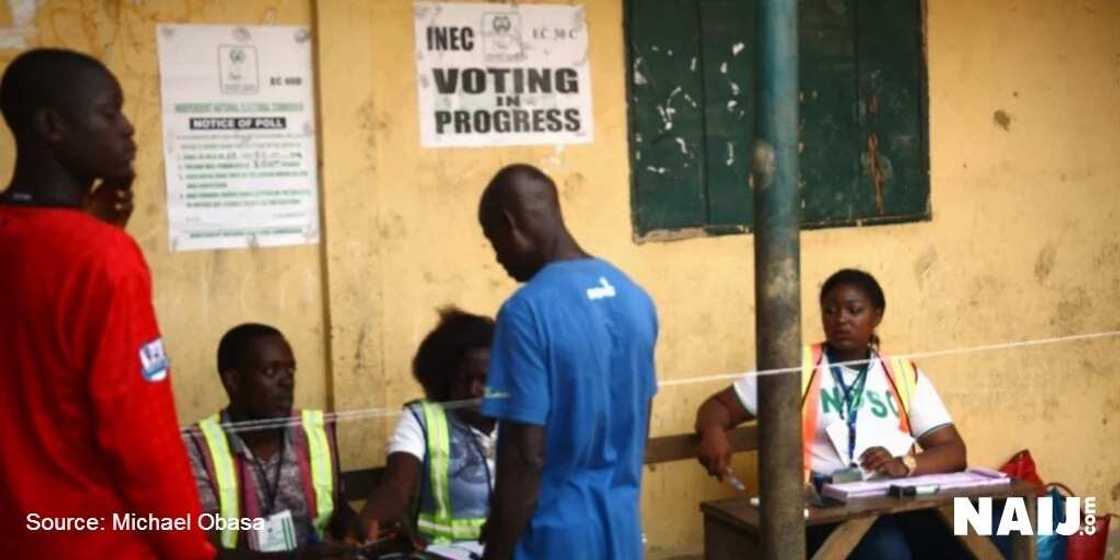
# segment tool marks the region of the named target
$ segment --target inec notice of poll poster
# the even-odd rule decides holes
[[[170,242],[173,251],[305,244],[318,242],[319,228],[316,144],[310,30],[301,26],[159,25],[157,31],[161,82],[165,164]]]
[[[591,82],[588,54],[588,30],[582,5],[532,5],[416,2],[414,6],[420,136],[423,147],[460,147],[590,143],[593,138]]]

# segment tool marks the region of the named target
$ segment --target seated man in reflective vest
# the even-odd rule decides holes
[[[325,542],[329,525],[332,538],[340,536],[357,518],[343,498],[339,484],[337,445],[333,427],[325,427],[322,411],[292,409],[296,364],[290,345],[276,328],[259,324],[242,324],[225,333],[218,348],[218,370],[229,399],[229,407],[195,424],[186,443],[204,514],[242,521],[213,527],[212,536],[221,548],[276,552],[295,550]]]
[[[477,540],[488,513],[493,485],[495,421],[479,414],[478,404],[468,402],[482,398],[494,329],[493,319],[450,308],[441,310],[440,323],[422,341],[413,362],[413,373],[422,386],[427,399],[407,403],[389,443],[386,471],[379,486],[372,491],[362,512],[360,537],[370,540],[377,539],[380,523],[399,520],[407,514],[413,496],[417,496],[415,511],[409,513],[422,544]]]

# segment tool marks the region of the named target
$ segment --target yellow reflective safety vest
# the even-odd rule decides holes
[[[322,410],[301,410],[298,415],[303,429],[291,430],[292,447],[301,476],[305,497],[316,535],[322,540],[334,506],[334,479],[336,474],[331,441],[327,436]],[[234,520],[244,517],[254,518],[263,516],[258,502],[255,478],[240,456],[235,456],[231,451],[229,441],[221,423],[220,412],[198,422],[197,429],[202,433],[205,464],[216,493],[219,506],[219,514],[222,518]],[[236,522],[225,524],[230,527],[220,533],[221,547],[234,550],[238,543],[238,526]],[[239,488],[239,481],[244,483],[244,488]]]
[[[459,517],[454,515],[450,489],[451,481],[450,462],[452,438],[451,427],[444,409],[439,403],[423,400],[418,403],[423,416],[427,442],[427,454],[428,478],[432,503],[428,508],[421,504],[417,519],[417,531],[430,543],[445,543],[467,540],[478,540],[486,517],[478,518]],[[469,453],[476,451],[468,445],[463,451]],[[485,457],[481,455],[480,460],[485,461]]]
[[[804,481],[809,482],[811,474],[811,445],[815,437],[819,413],[820,391],[820,371],[823,358],[823,345],[819,343],[809,346],[804,346],[802,354],[801,389],[802,397],[802,439],[803,473]],[[910,360],[902,358],[892,358],[882,354],[878,354],[894,399],[900,404],[899,429],[907,434],[911,434],[909,418],[910,404],[917,385],[917,368]]]

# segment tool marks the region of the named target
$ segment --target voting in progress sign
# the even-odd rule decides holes
[[[462,147],[589,143],[593,137],[593,128],[587,29],[583,6],[564,5],[524,5],[415,2],[415,30],[420,134],[423,147]]]

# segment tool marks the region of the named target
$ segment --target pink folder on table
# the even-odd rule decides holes
[[[973,468],[960,472],[928,475],[899,479],[882,479],[833,484],[825,484],[822,489],[822,495],[845,502],[854,499],[887,496],[890,486],[910,487],[936,485],[940,494],[972,491],[977,489],[1002,487],[1010,484],[1010,478],[1002,472],[983,468]]]

